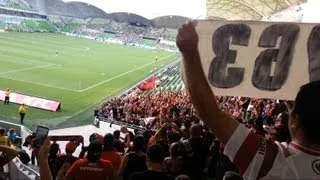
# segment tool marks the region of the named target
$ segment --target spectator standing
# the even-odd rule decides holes
[[[148,147],[147,152],[147,165],[148,169],[147,171],[134,173],[128,178],[131,180],[168,180],[172,179],[164,172],[164,169],[162,165],[164,158],[163,152],[163,148],[160,145],[156,144]]]
[[[114,141],[114,146],[117,151],[121,153],[124,153],[125,151],[125,144],[120,140],[120,136],[121,132],[119,130],[115,130],[117,131],[114,131],[113,136],[114,134],[115,143]]]
[[[18,151],[19,155],[19,157],[20,161],[24,164],[28,164],[30,161],[30,157],[26,151],[21,147],[21,138],[19,137],[17,138],[16,138],[14,142],[11,144],[11,148],[12,148]]]
[[[184,150],[182,145],[183,144],[175,142],[177,143],[172,143],[169,150],[170,154],[170,157],[165,158],[164,163],[164,165],[166,169],[170,176],[174,178],[181,174],[183,174],[184,154]]]
[[[71,141],[67,143],[65,149],[66,154],[59,155],[57,158],[56,163],[56,170],[57,168],[56,174],[52,174],[55,179],[60,180],[66,179],[65,178],[65,176],[66,174],[73,164],[75,162],[79,159],[73,155],[78,145],[78,144],[72,141]]]
[[[128,130],[126,126],[122,126],[121,129],[121,131],[124,135],[125,133],[124,143],[126,147],[130,147],[130,143],[133,141],[134,135],[131,131]]]
[[[23,124],[24,124],[23,120],[24,120],[27,110],[28,107],[24,104],[22,104],[19,108],[20,119],[20,123]]]
[[[113,180],[115,175],[115,174],[114,170],[110,161],[106,161],[101,159],[100,157],[102,152],[102,144],[96,141],[89,144],[87,158],[78,160],[74,163],[68,171],[66,175],[67,180],[86,180],[90,179],[99,180]]]
[[[205,142],[201,136],[202,134],[202,126],[199,124],[195,124],[191,126],[190,131],[190,138],[186,140],[182,141],[182,143],[186,152],[186,169],[185,169],[187,174],[190,178],[192,180],[199,180],[204,179],[205,175],[204,171],[207,167],[205,166],[208,164],[209,158],[209,151],[210,153],[209,145]]]
[[[147,170],[146,158],[146,154],[143,151],[145,143],[145,139],[143,136],[139,135],[135,137],[133,143],[133,150],[134,151],[130,152],[123,157],[119,171],[119,176],[123,176],[124,180],[128,179],[128,178],[132,173],[137,172],[142,172],[146,170]]]
[[[103,151],[101,155],[101,159],[110,161],[112,164],[115,171],[116,172],[118,172],[121,162],[121,157],[119,153],[114,148],[114,136],[110,133],[109,133],[104,136],[104,142]]]
[[[55,143],[52,143],[50,146],[49,156],[48,157],[48,161],[51,173],[53,177],[53,179],[56,179],[56,175],[58,170],[57,165],[57,158],[60,148],[59,149],[59,144]]]
[[[0,145],[5,146],[11,147],[10,146],[10,142],[9,138],[5,135],[5,130],[6,129],[2,128],[0,130]]]
[[[8,133],[8,137],[11,143],[15,142],[15,141],[17,137],[15,129],[13,129],[11,128]]]
[[[11,91],[8,87],[5,91],[5,99],[4,104],[9,104],[10,100],[10,97]]]

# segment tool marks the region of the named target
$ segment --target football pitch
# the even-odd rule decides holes
[[[28,33],[6,32],[0,34],[0,89],[10,88],[12,91],[61,101],[61,110],[57,112],[52,112],[29,107],[25,121],[26,125],[32,129],[41,124],[53,128],[59,128],[87,124],[93,120],[93,110],[109,98],[130,87],[147,76],[152,71],[166,65],[171,61],[177,58],[177,54],[163,51],[143,49],[134,47],[115,45],[74,37],[57,34],[45,33]],[[6,120],[17,123],[19,122],[18,105],[15,104],[5,105],[0,101],[0,119]],[[158,61],[154,61],[157,56]]]

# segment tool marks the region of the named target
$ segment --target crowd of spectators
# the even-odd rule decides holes
[[[87,178],[106,179],[120,178],[133,180],[138,179],[192,179],[196,180],[203,179],[242,179],[236,166],[222,153],[224,146],[198,117],[191,103],[189,95],[184,92],[164,92],[156,94],[139,94],[136,90],[128,94],[111,100],[103,105],[99,113],[116,121],[124,121],[124,123],[134,123],[140,118],[154,117],[154,120],[144,125],[146,129],[132,132],[124,126],[112,134],[108,133],[103,136],[98,134],[93,134],[89,137],[90,145],[86,147],[82,147],[82,151],[78,157],[72,155],[79,144],[78,142],[69,142],[65,148],[66,154],[59,156],[59,145],[55,142],[51,143],[48,153],[48,164],[53,178],[62,177],[69,179],[83,179]],[[284,142],[290,142],[290,137],[288,129],[288,108],[291,108],[291,102],[287,102],[278,100],[217,96],[216,99],[219,104],[220,109],[231,114],[236,119],[250,128],[252,132],[269,139]]]
[[[126,123],[132,124],[152,130],[156,131],[158,129],[166,122],[175,122],[180,129],[185,121],[200,121],[198,118],[190,99],[189,95],[185,92],[173,92],[167,91],[149,94],[134,89],[133,91],[104,103],[98,112],[98,116],[109,119]],[[238,97],[216,96],[216,99],[219,104],[220,109],[230,114],[240,122],[253,129],[256,133],[275,140],[290,142],[289,131],[287,127],[288,121],[288,108],[291,108],[293,102],[289,102],[278,100]]]

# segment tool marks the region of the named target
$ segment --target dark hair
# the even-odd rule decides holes
[[[115,139],[119,139],[120,137],[120,131],[119,130],[115,130],[113,134],[113,135]]]
[[[315,143],[320,144],[320,132],[318,129],[319,125],[320,127],[320,122],[318,118],[320,106],[320,81],[316,81],[303,85],[300,89],[300,90],[297,95],[295,101],[295,105],[292,114],[297,116],[300,123],[303,134],[305,136],[306,140],[312,143]]]
[[[21,137],[17,137],[14,141],[14,142],[12,143],[21,145],[22,141]]]
[[[263,121],[262,117],[258,117],[256,120],[255,118],[254,125],[255,128],[263,131],[264,130],[263,127]]]
[[[104,144],[103,147],[104,145],[103,149],[106,150],[112,150],[114,145],[114,136],[110,133],[109,133],[105,135],[103,141]]]
[[[54,144],[56,143],[52,144],[51,144],[49,152],[49,156],[52,157],[56,157],[59,151],[59,144]]]
[[[178,133],[174,132],[168,132],[167,134],[168,142],[169,144],[180,141],[181,137],[182,136]]]
[[[149,162],[156,163],[162,163],[164,159],[164,151],[161,145],[157,144],[156,144],[149,146],[146,153],[148,158],[151,161]]]
[[[190,119],[186,119],[184,122],[185,129],[186,128],[190,128],[192,124],[191,120]]]
[[[152,136],[152,131],[148,130],[144,130],[146,131],[142,132],[142,135],[145,139],[145,144],[147,144],[149,140]]]
[[[145,145],[145,139],[142,135],[138,135],[134,137],[133,142],[133,147],[135,151],[142,151]]]
[[[183,147],[180,143],[176,142],[177,143],[172,143],[169,150],[170,151],[170,155],[173,157],[177,157],[182,156],[184,155],[184,151]]]
[[[223,179],[226,180],[243,180],[243,177],[239,176],[241,175],[237,173],[232,171],[227,171],[227,173],[226,171]]]
[[[4,134],[5,133],[5,129],[3,128],[0,129],[0,134]]]
[[[88,151],[87,158],[89,162],[96,163],[100,158],[100,157],[102,150],[102,144],[96,141],[92,141],[94,142],[91,142],[88,148]]]
[[[96,140],[96,138],[98,134],[96,133],[94,133],[89,136],[89,141],[90,143]]]
[[[288,113],[284,112],[282,113],[281,114],[281,124],[286,125],[288,125],[289,116]]]

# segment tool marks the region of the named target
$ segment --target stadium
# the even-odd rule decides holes
[[[315,114],[317,106],[309,109],[298,106],[298,102],[309,105],[317,102],[319,94],[305,101],[296,99],[297,93],[302,93],[301,85],[318,81],[318,43],[316,7],[320,4],[315,0],[206,0],[185,2],[185,6],[177,9],[178,1],[171,4],[139,0],[135,2],[110,0],[104,2],[96,0],[0,0],[0,151],[8,155],[19,152],[21,156],[8,156],[10,160],[3,159],[3,167],[0,171],[0,179],[85,179],[89,177],[99,179],[176,179],[184,173],[183,179],[320,179],[320,141],[316,138],[309,141],[295,140],[293,132],[305,138],[309,136],[320,137],[310,128],[320,124],[315,122],[306,125],[301,122],[301,131],[291,129],[290,118],[306,115],[302,111]],[[277,165],[284,162],[290,164],[289,159],[299,163],[303,158],[310,158],[310,162],[279,173],[286,164]],[[193,46],[192,28],[184,23],[195,19],[199,21],[194,29],[197,43]],[[38,143],[40,137],[49,135],[51,141]],[[308,63],[294,61],[302,58],[310,59]],[[311,170],[298,169],[309,166]],[[93,157],[97,150],[100,157]],[[222,124],[215,119],[226,120]],[[238,123],[227,123],[230,119]],[[308,94],[318,92],[309,90]],[[82,166],[76,170],[76,164]],[[98,164],[93,167],[92,162]],[[299,107],[304,110],[295,110]],[[8,150],[7,146],[14,147]]]

